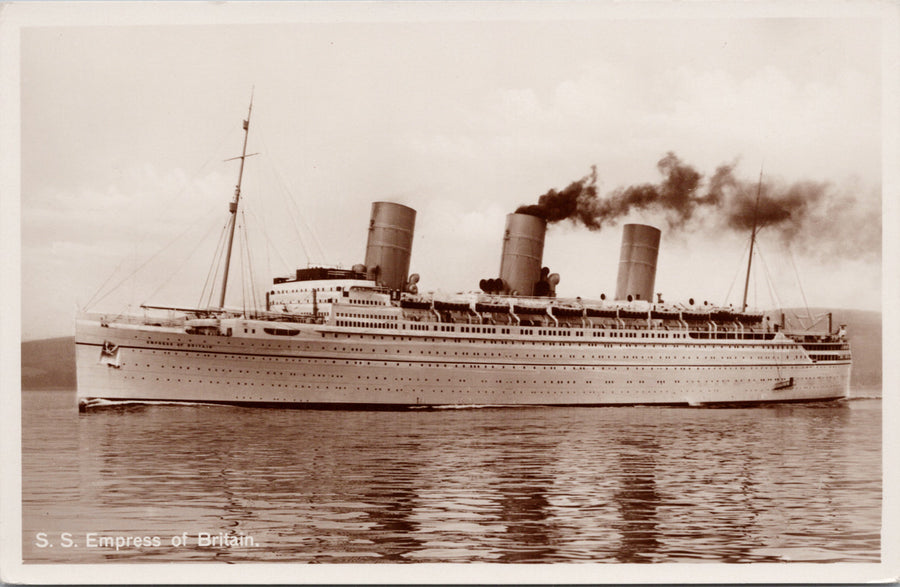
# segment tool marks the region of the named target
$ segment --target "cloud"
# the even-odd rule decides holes
[[[771,65],[743,74],[721,70],[694,69],[686,63],[654,77],[606,63],[583,71],[579,76],[559,81],[550,92],[540,93],[526,86],[493,90],[481,104],[470,104],[455,131],[431,135],[421,132],[409,138],[415,149],[456,161],[491,160],[532,161],[541,156],[549,167],[568,159],[584,168],[597,163],[600,177],[616,183],[638,181],[638,174],[654,170],[652,158],[671,149],[708,168],[738,156],[749,165],[763,164],[769,173],[822,180],[842,180],[854,174],[875,182],[880,175],[880,87],[878,78],[847,70],[832,79],[795,80],[784,69]],[[632,160],[641,156],[646,162],[640,165]]]
[[[112,183],[99,189],[85,186],[69,190],[53,189],[34,194],[23,193],[23,241],[30,245],[70,239],[83,240],[87,234],[91,241],[105,247],[119,243],[151,242],[173,236],[185,227],[208,215],[216,202],[225,211],[231,182],[220,173],[211,173],[190,180],[181,168],[162,171],[149,164],[141,164],[122,169]]]

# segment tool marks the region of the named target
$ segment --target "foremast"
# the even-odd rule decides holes
[[[245,163],[250,121],[252,110],[252,104],[253,100],[252,94],[247,117],[243,122],[244,138],[243,142],[242,153],[240,157],[240,165],[238,178],[235,190],[234,200],[229,203],[230,221],[230,226],[221,292],[219,304],[219,309],[224,309],[225,301],[234,236],[237,219],[237,212],[240,199],[242,178]]]

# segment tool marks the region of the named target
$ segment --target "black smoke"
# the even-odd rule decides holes
[[[592,166],[591,174],[571,184],[560,192],[552,189],[545,194],[539,197],[537,204],[520,206],[515,213],[532,215],[545,220],[549,223],[553,223],[569,219],[576,223],[580,222],[592,230],[600,229],[600,225],[592,210],[593,203],[598,201],[596,185],[597,176],[596,166]]]
[[[552,189],[540,197],[537,204],[518,207],[516,212],[540,217],[550,223],[568,220],[583,225],[592,230],[598,230],[633,211],[655,209],[666,211],[670,217],[670,224],[679,225],[687,221],[698,207],[718,204],[722,200],[724,188],[733,180],[728,166],[721,167],[710,182],[706,191],[701,190],[703,175],[690,166],[685,164],[673,153],[669,152],[656,165],[663,178],[659,184],[644,184],[617,189],[603,198],[598,196],[596,185],[597,177],[596,166],[592,167],[591,174],[571,184],[560,192]]]
[[[656,163],[661,181],[618,188],[602,197],[598,195],[596,166],[592,167],[591,173],[560,191],[550,190],[539,197],[537,204],[521,206],[515,212],[537,216],[552,224],[566,220],[593,230],[600,230],[633,212],[650,211],[662,213],[670,229],[730,230],[750,233],[755,220],[758,229],[776,233],[782,241],[796,244],[807,252],[844,255],[878,253],[881,233],[880,216],[877,209],[860,207],[854,195],[840,192],[830,183],[805,180],[787,184],[772,180],[745,180],[735,177],[736,162],[720,165],[708,179],[693,167],[683,162],[670,151]],[[866,227],[866,239],[854,238],[847,227],[861,224]]]

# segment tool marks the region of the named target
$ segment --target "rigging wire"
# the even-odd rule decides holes
[[[227,139],[230,143],[231,136],[237,134],[233,127],[235,125],[227,124],[227,129],[219,140],[215,151],[208,151],[211,153],[220,153],[224,151],[223,147]],[[211,155],[201,166],[198,170],[198,173],[215,160],[216,161],[220,160],[219,156],[215,155]]]
[[[258,300],[256,294],[256,289],[255,276],[253,270],[253,263],[251,254],[249,236],[246,218],[242,209],[241,235],[242,237],[242,255],[245,255],[247,260],[246,270],[246,274],[242,274],[242,282],[246,282],[246,287],[242,288],[245,292],[245,307],[248,299],[249,300],[251,309],[254,313],[258,307]]]
[[[232,283],[236,279],[240,281],[240,305],[244,316],[248,316],[247,311],[247,288],[245,272],[246,272],[244,261],[245,251],[248,247],[242,222],[237,225],[236,234],[237,241],[236,242],[237,249],[231,255],[237,254],[240,260],[239,271],[232,274]],[[235,214],[235,222],[238,222],[238,218]],[[243,216],[243,210],[239,211]]]
[[[161,248],[143,263],[122,279],[108,291],[99,298],[96,297],[100,293],[99,289],[92,297],[85,309],[92,303],[98,304],[124,284],[128,280],[143,269],[173,245],[186,234],[191,230],[195,228],[199,221],[188,226],[180,233]]]
[[[291,220],[291,226],[296,236],[301,249],[308,262],[310,258],[309,252],[303,240],[297,225],[296,221],[293,217],[290,209],[286,210],[288,218]],[[271,152],[265,140],[265,131],[258,127],[256,135],[263,151],[267,153]],[[276,179],[276,183],[282,193],[287,191],[283,181],[277,175],[273,167],[267,160],[268,168]]]
[[[300,210],[291,190],[288,188],[287,183],[275,165],[271,165],[270,167],[277,181],[283,192],[287,195],[286,199],[289,205],[289,214],[300,245],[307,258],[308,265],[313,261],[313,257],[317,252],[320,262],[324,262],[325,257],[324,250],[315,232],[306,221]],[[299,219],[312,241],[316,251],[309,251],[312,247],[308,247],[304,242],[302,231],[297,225]],[[264,148],[267,149],[264,131],[258,131],[258,135]]]
[[[242,232],[241,236],[243,249],[240,253],[246,257],[246,269],[243,269],[244,273],[241,277],[243,284],[242,290],[244,297],[245,315],[253,316],[255,312],[255,305],[254,286],[252,278],[252,266],[248,239],[248,235],[246,231],[246,225],[242,223]]]
[[[794,270],[797,282],[806,311],[810,321],[812,321],[812,317],[807,300],[805,295],[797,268],[795,262],[793,252],[791,248],[789,242],[786,246],[789,253],[789,257]]]
[[[828,314],[827,312],[816,314],[812,314],[808,306],[806,306],[807,316],[802,316],[793,310],[789,311],[784,307],[784,303],[780,300],[774,287],[774,279],[772,279],[767,265],[761,251],[760,252],[760,258],[767,273],[769,283],[770,295],[775,306],[781,309],[783,313],[789,314],[804,330],[808,330],[817,324],[822,318]],[[805,294],[803,294],[802,286],[799,281],[798,275],[798,284],[805,302]],[[791,257],[792,264],[794,261],[792,255]],[[808,319],[809,323],[805,324]],[[796,272],[796,266],[794,268]]]
[[[285,258],[279,249],[270,237],[270,232],[265,222],[264,216],[255,212],[252,205],[252,200],[249,202],[245,202],[245,206],[241,210],[245,212],[254,219],[255,219],[262,228],[261,232],[267,244],[273,248],[284,266],[289,269],[292,265]],[[257,185],[256,183],[257,193],[264,193],[264,191],[259,184],[258,178],[259,174],[254,177],[256,177]]]
[[[128,256],[123,256],[122,259],[100,287],[96,291],[84,306],[85,311],[94,301],[96,297],[106,286],[112,279],[116,274],[122,266],[129,258]],[[113,292],[114,290],[117,288],[113,288]]]
[[[226,234],[227,234],[229,220],[227,220],[223,226],[216,248],[213,255],[211,264],[198,301],[198,308],[202,307],[204,296],[206,296],[206,306],[210,307],[216,280],[218,273],[218,269],[221,264],[221,256],[223,252]],[[209,291],[207,296],[207,287],[209,287]]]
[[[730,297],[732,291],[741,271],[741,264],[737,264],[737,269],[727,292],[725,296],[724,301],[722,305],[727,305],[727,301]],[[744,254],[746,254],[749,247],[749,240],[742,251],[741,258],[742,259]]]
[[[250,269],[250,276],[251,292],[254,312],[258,312],[260,305],[259,293],[258,291],[256,275],[254,271],[254,265],[252,257],[250,255],[250,251],[248,246],[248,262]],[[249,244],[249,231],[247,234]],[[250,229],[245,229],[245,231]]]
[[[293,231],[304,255],[309,263],[311,258],[310,250],[306,243],[295,219],[292,211],[289,207],[286,211]],[[277,184],[283,197],[296,207],[296,206],[291,198],[285,198],[284,194],[289,192],[283,179],[279,175],[276,167],[272,166],[268,158],[264,157],[262,159],[267,165],[267,169],[276,179]],[[253,214],[252,208],[250,210],[251,214],[258,219],[263,226],[268,243],[275,249],[282,261],[287,271],[294,265],[284,260],[284,256],[278,247],[268,238],[268,234],[261,215]],[[265,142],[264,133],[262,129],[258,129],[256,135],[264,151],[269,151]],[[263,194],[268,191],[260,188],[259,181],[260,174],[256,174],[257,193]],[[276,209],[285,210],[284,207],[279,205]]]
[[[164,251],[172,245],[198,223],[187,226],[188,227],[136,269],[127,275],[108,291],[98,298],[100,294],[129,258],[124,257],[100,287],[94,293],[82,310],[86,310],[94,304],[98,304],[115,291]],[[174,202],[183,199],[184,194],[196,181],[200,175],[216,157],[210,155],[191,175],[189,180],[176,192],[169,198],[160,203],[160,209],[168,211],[172,208]],[[207,152],[214,153],[220,151],[225,142],[234,132],[230,127],[216,142],[216,148]],[[147,236],[136,244],[143,245],[147,240]],[[211,206],[208,212],[212,210]]]
[[[788,246],[789,257],[790,257],[805,306],[806,316],[802,316],[795,311],[787,311],[784,307],[783,302],[778,298],[777,293],[774,288],[774,281],[768,273],[768,268],[760,250],[760,258],[769,278],[770,294],[772,296],[774,305],[791,316],[804,330],[808,330],[814,327],[824,317],[828,315],[828,312],[813,314],[807,304],[805,294],[803,291],[802,284],[799,279],[799,274],[790,247]]]
[[[763,268],[764,274],[766,278],[766,282],[768,285],[768,292],[770,296],[770,300],[775,307],[779,308],[781,307],[781,303],[774,286],[774,280],[770,271],[761,247],[759,245],[759,240],[757,246],[758,257]]]
[[[213,258],[211,268],[214,272],[210,284],[208,293],[206,299],[206,308],[213,308],[213,296],[214,296],[219,273],[223,268],[225,245],[228,233],[232,219],[230,214],[223,227],[223,231],[221,237],[221,242],[216,253]]]
[[[290,267],[290,265],[286,260],[270,237],[269,232],[265,227],[261,216],[257,215],[252,209],[247,209],[248,214],[260,224],[263,225],[262,234],[266,242],[275,252],[279,259],[286,267]],[[267,245],[267,253],[270,250]]]
[[[146,297],[142,305],[146,303],[149,299],[154,297],[161,289],[170,283],[177,274],[187,263],[190,259],[199,249],[201,244],[209,235],[212,231],[215,225],[211,224],[209,228],[203,236],[199,240],[188,255],[177,268],[173,271],[168,272],[168,277],[150,294]]]
[[[289,205],[286,210],[291,223],[291,227],[304,256],[306,257],[307,265],[310,264],[314,254],[311,250],[312,247],[307,243],[302,231],[298,225],[299,224],[293,207]],[[270,167],[278,185],[283,193],[289,193],[284,181],[280,176],[275,167]],[[293,199],[287,196],[285,199],[290,203]]]
[[[249,235],[253,232],[254,236],[254,240],[257,240],[255,234],[262,234],[266,241],[266,254],[267,262],[266,267],[267,271],[266,275],[274,275],[269,260],[268,235],[268,230],[263,215],[254,213],[253,199],[245,200],[245,204],[241,211],[247,237],[248,247],[248,255],[249,253]],[[260,181],[260,173],[252,174],[251,175],[255,190],[251,193],[258,195],[262,195],[271,191],[263,187]],[[250,231],[249,222],[250,218],[256,223],[253,231]],[[257,225],[262,228],[257,230]],[[260,206],[264,210],[266,206]],[[254,287],[254,297],[256,292]],[[265,160],[265,157],[260,158]],[[255,275],[252,279],[255,279]]]
[[[243,211],[241,211],[242,218],[238,232],[238,254],[240,258],[241,301],[241,305],[244,315],[249,317],[252,313],[247,310],[252,310],[252,305],[247,305],[252,303],[252,284],[248,284],[249,266],[249,248]]]
[[[209,308],[211,305],[211,301],[218,273],[218,267],[224,245],[225,236],[227,232],[227,220],[222,229],[208,269],[207,276],[200,293],[197,306],[199,308],[204,307],[204,299],[206,300],[205,307]]]
[[[243,253],[244,247],[242,230],[237,230],[238,240],[238,253],[240,265],[240,271],[239,275],[241,286],[241,307],[244,316],[247,316],[246,299],[247,299],[246,292],[246,281],[244,277],[244,257]],[[235,222],[237,222],[237,217],[235,214]]]
[[[753,272],[753,292],[752,292],[754,303],[757,305],[754,307],[759,308],[759,300],[758,289],[759,279],[757,279],[757,275],[759,271],[758,267],[754,265]],[[757,250],[759,245],[757,241]]]

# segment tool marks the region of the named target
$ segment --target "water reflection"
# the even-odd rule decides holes
[[[616,561],[627,563],[652,561],[652,556],[659,550],[657,510],[661,501],[661,497],[657,490],[655,477],[656,471],[654,456],[658,451],[659,447],[652,439],[624,439],[620,440],[619,472],[620,488],[614,493],[613,498],[619,510],[620,518],[613,526],[621,533],[621,540],[615,554]]]
[[[504,562],[525,562],[552,559],[556,551],[552,544],[553,524],[548,512],[550,504],[547,497],[549,482],[545,471],[547,446],[541,447],[530,446],[529,454],[506,456],[495,461],[490,465],[498,475],[498,493],[499,519],[506,527],[503,544],[508,546],[503,548],[498,560]]]
[[[380,546],[379,551],[384,560],[388,562],[405,562],[408,554],[417,550],[422,546],[423,542],[415,535],[420,526],[412,519],[416,498],[415,493],[408,487],[402,491],[370,492],[363,495],[367,503],[388,502],[387,507],[375,508],[369,512],[369,516],[375,524],[373,528],[374,536],[372,541]]]
[[[26,560],[285,561],[314,562],[558,562],[567,561],[652,562],[709,560],[727,562],[806,560],[874,561],[880,556],[881,458],[880,401],[862,400],[845,405],[710,410],[657,408],[476,410],[398,413],[292,411],[199,406],[140,406],[78,414],[66,395],[23,401],[23,523]],[[164,536],[161,548],[54,552],[35,549],[33,537],[36,531]],[[167,541],[173,534],[201,532],[255,537],[258,547],[172,548]]]

